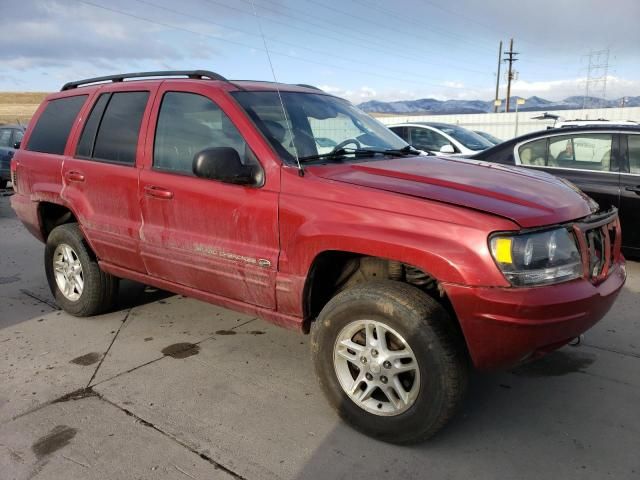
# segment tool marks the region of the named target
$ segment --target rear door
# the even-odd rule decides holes
[[[138,170],[135,163],[144,150],[144,136],[139,133],[145,131],[152,98],[156,88],[136,82],[132,85],[104,88],[100,90],[87,117],[76,145],[73,157],[67,157],[63,166],[64,198],[80,218],[80,223],[96,254],[100,260],[140,272],[146,272],[139,251],[139,232],[141,224],[141,214],[138,196]]]
[[[622,165],[620,179],[621,188],[620,195],[620,215],[623,235],[622,236],[623,246],[635,256],[640,255],[640,134],[630,134],[626,135],[621,135],[622,151],[624,152],[625,161]]]
[[[238,107],[221,92],[207,88],[205,82],[200,85],[165,82],[158,93],[158,100],[152,116],[155,123],[149,126],[150,137],[154,131],[154,141],[147,146],[149,164],[141,171],[140,185],[143,219],[141,248],[146,267],[151,275],[206,292],[268,308],[275,308],[275,282],[279,249],[278,226],[278,176],[267,177],[262,187],[236,185],[195,177],[192,172],[193,155],[207,147],[233,147],[245,162],[257,162],[250,144],[240,133],[239,120]]]
[[[65,153],[69,153],[71,146],[69,139],[74,128],[80,120],[79,113],[90,96],[71,91],[63,94],[58,97],[45,101],[39,108],[27,133],[25,144],[21,149],[19,159],[16,155],[16,170],[18,177],[18,181],[23,193],[30,192],[31,201],[50,201],[56,203],[60,203],[60,196],[63,185],[61,174]]]
[[[619,136],[614,133],[601,133],[597,132],[555,135],[530,141],[516,146],[516,163],[525,166],[541,169],[555,175],[568,179],[598,203],[602,209],[607,209],[612,206],[619,207],[620,196],[619,187],[619,163],[620,159]]]

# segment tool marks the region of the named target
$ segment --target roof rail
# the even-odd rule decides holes
[[[91,78],[77,81],[69,82],[63,85],[61,91],[69,90],[80,86],[102,82],[121,82],[126,79],[135,78],[160,77],[181,76],[185,76],[192,79],[205,79],[227,81],[227,79],[217,73],[205,70],[183,70],[179,71],[158,71],[144,72],[128,73]]]
[[[323,90],[315,86],[307,84],[296,84],[296,86],[308,88],[320,91],[324,91]]]

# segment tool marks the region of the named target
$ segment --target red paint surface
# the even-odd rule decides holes
[[[52,95],[49,99],[89,93],[70,136],[64,155],[56,156],[18,150],[11,165],[18,174],[18,191],[11,204],[30,232],[42,239],[42,222],[38,215],[38,202],[45,201],[67,206],[76,217],[105,271],[249,313],[290,328],[302,328],[304,286],[313,261],[320,253],[335,250],[388,258],[417,266],[437,278],[444,286],[456,312],[474,363],[481,369],[509,366],[552,345],[559,345],[589,328],[606,313],[624,282],[624,259],[617,254],[610,276],[597,284],[581,279],[555,286],[522,289],[510,288],[489,253],[487,238],[492,232],[565,223],[590,215],[589,205],[581,195],[551,176],[475,162],[426,157],[373,161],[365,163],[308,167],[301,178],[295,168],[283,165],[268,143],[227,92],[238,88],[225,82],[194,80],[157,80],[128,82],[81,88]],[[153,140],[161,96],[166,91],[186,91],[206,96],[219,105],[241,132],[265,171],[265,184],[260,188],[243,187],[152,170]],[[102,91],[145,90],[151,92],[140,134],[135,168],[73,158],[81,129],[95,99]],[[267,83],[242,83],[244,89],[272,89]],[[318,92],[300,87],[285,87],[290,91]],[[31,131],[27,131],[23,144],[27,145]],[[42,106],[31,123],[37,122]]]

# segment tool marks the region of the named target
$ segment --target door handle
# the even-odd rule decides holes
[[[77,182],[85,182],[85,175],[77,171],[68,171],[70,172],[66,172],[65,177],[68,181]]]
[[[625,188],[628,191],[635,192],[635,193],[640,195],[640,185],[638,186],[629,186]]]
[[[174,193],[161,187],[155,186],[145,186],[144,191],[146,195],[156,198],[165,199],[172,199]]]

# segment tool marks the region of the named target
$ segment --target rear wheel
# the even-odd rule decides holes
[[[100,269],[96,260],[86,244],[77,224],[72,223],[59,226],[52,230],[47,240],[45,251],[45,266],[48,283],[57,303],[67,312],[76,316],[90,316],[105,312],[112,307],[117,294],[118,284],[118,279]]]
[[[425,440],[442,428],[453,415],[463,397],[467,381],[468,363],[463,346],[451,326],[447,313],[437,302],[416,288],[399,282],[384,281],[364,284],[341,292],[326,305],[312,329],[312,351],[316,372],[325,395],[341,417],[366,434],[393,443],[413,443]]]

